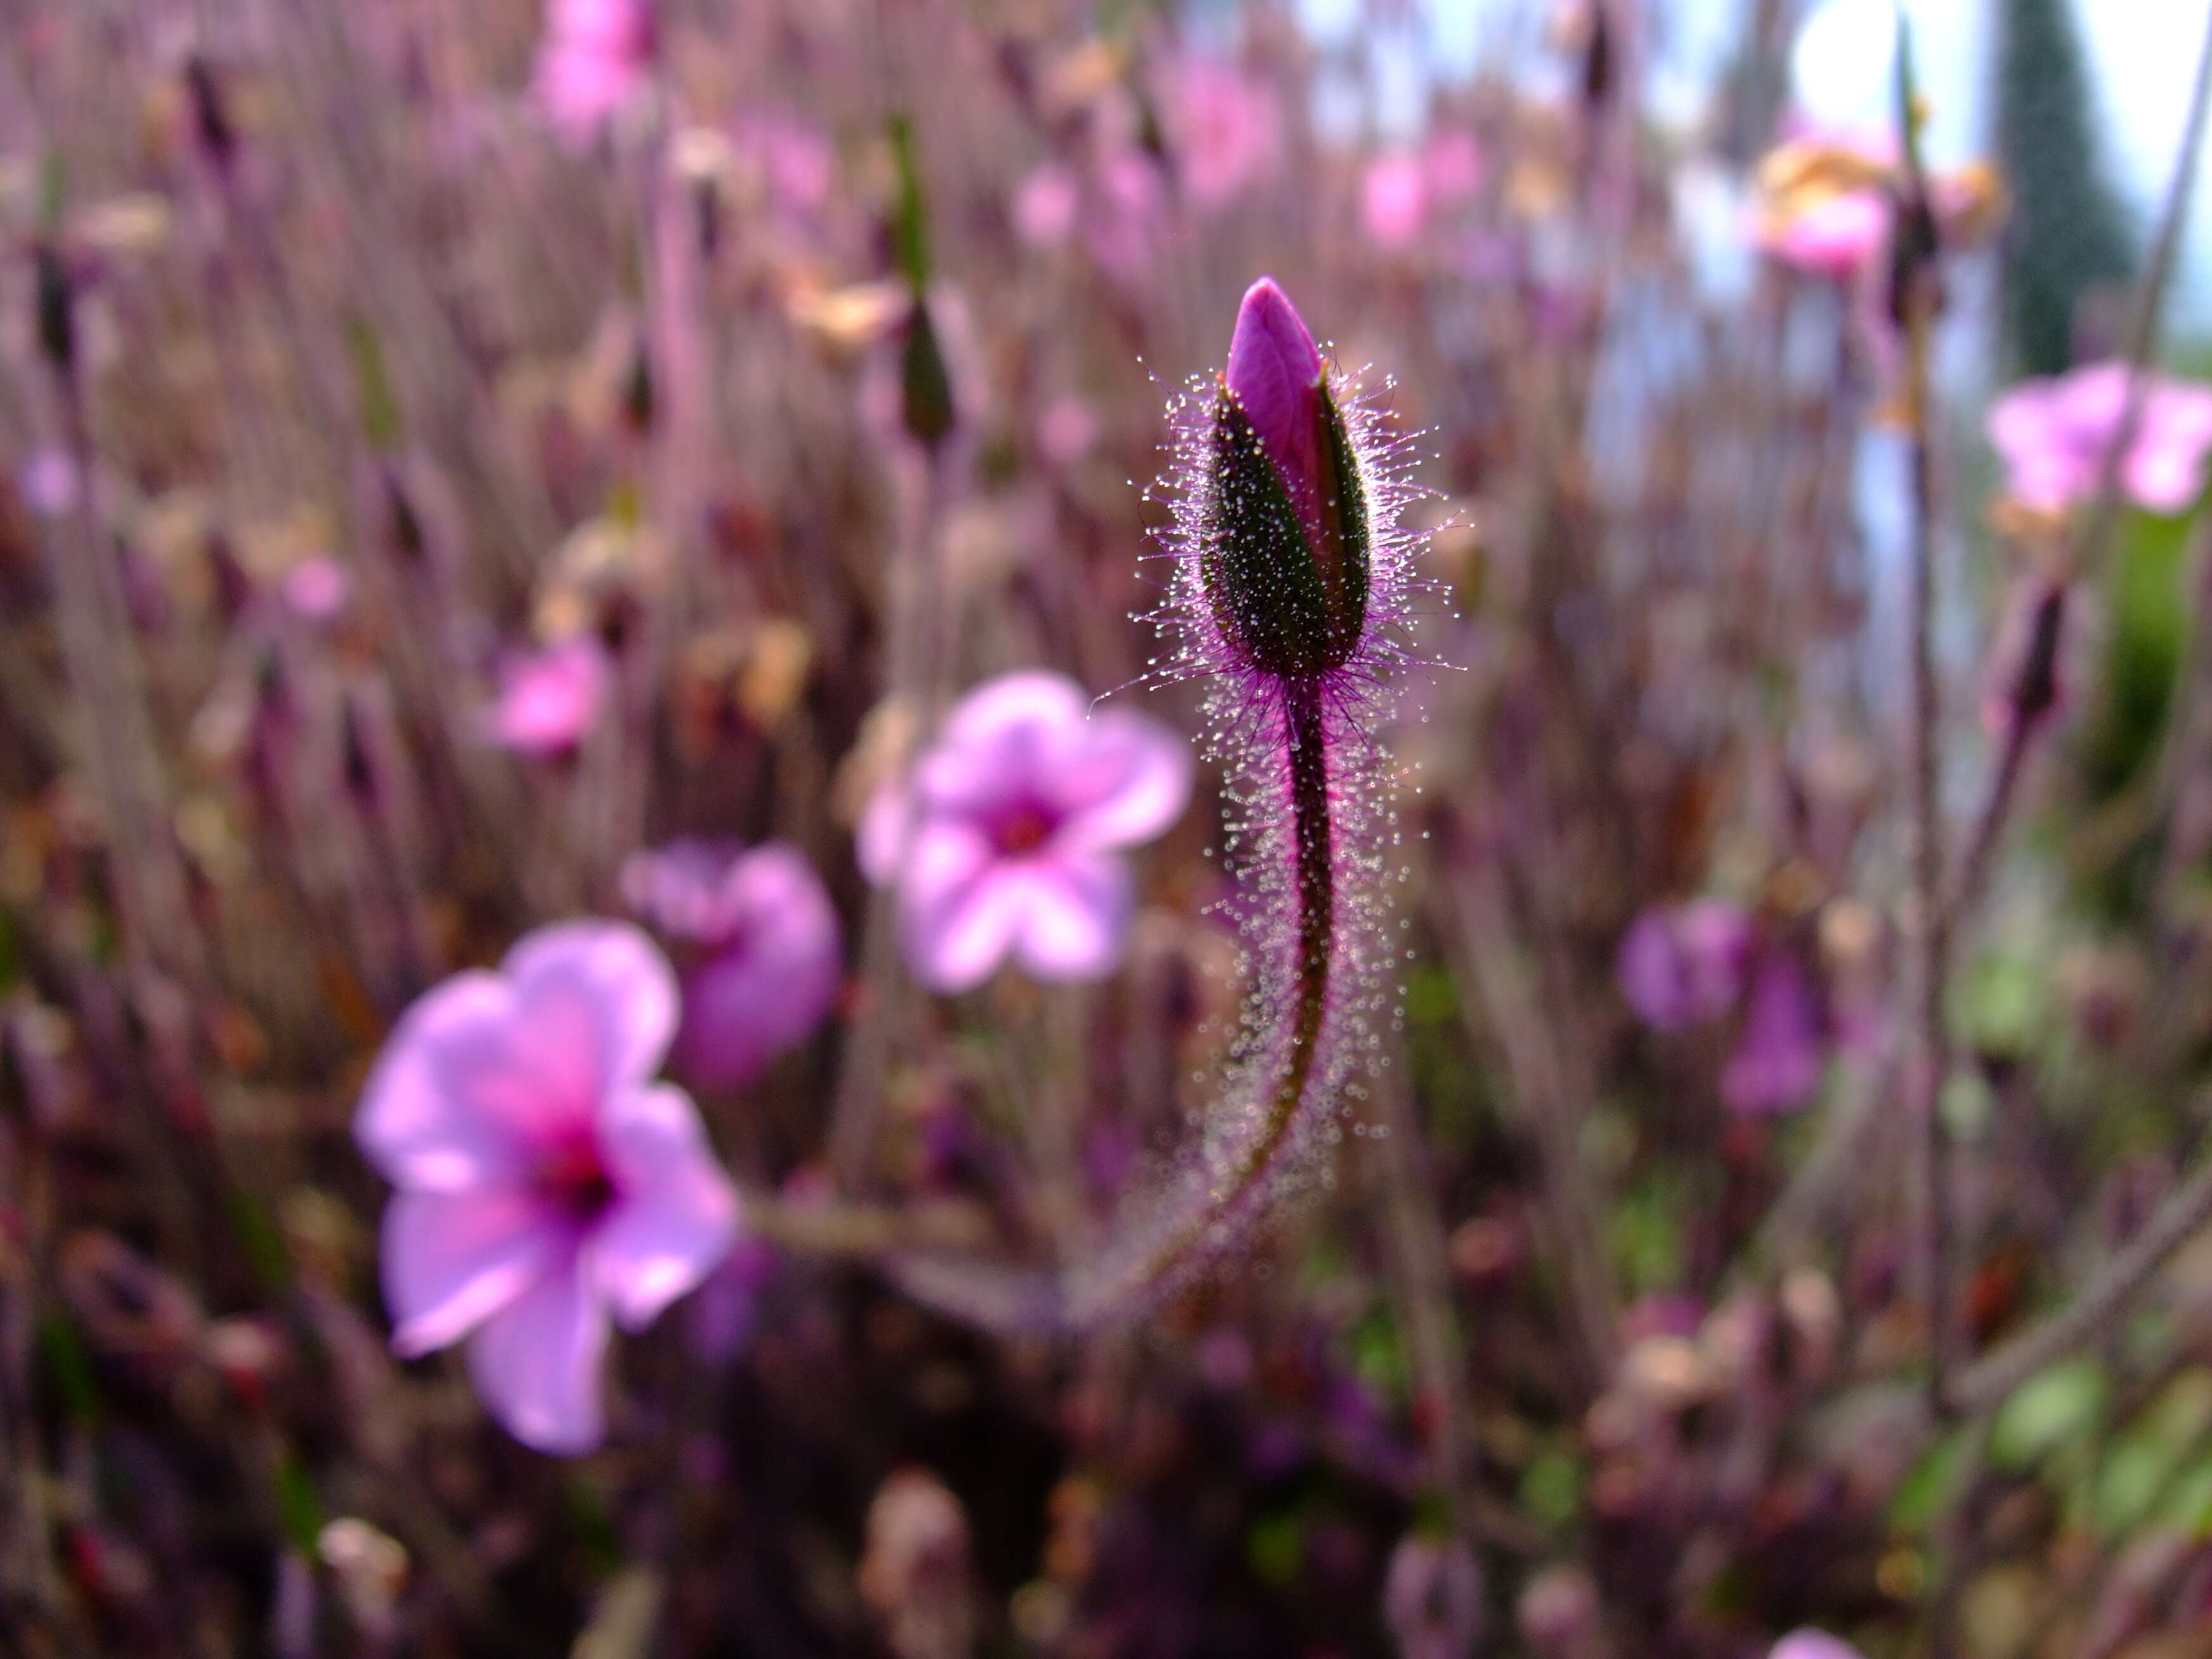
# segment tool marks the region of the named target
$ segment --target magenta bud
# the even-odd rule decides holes
[[[1241,303],[1230,349],[1224,381],[1279,472],[1311,536],[1317,532],[1323,367],[1316,343],[1293,305],[1271,277],[1262,276],[1251,285]]]
[[[1241,306],[1214,414],[1206,519],[1201,535],[1200,575],[1206,595],[1221,634],[1246,668],[1280,678],[1310,678],[1341,667],[1358,645],[1367,613],[1370,549],[1366,491],[1352,434],[1332,397],[1322,357],[1310,331],[1279,287],[1265,276],[1251,286]]]

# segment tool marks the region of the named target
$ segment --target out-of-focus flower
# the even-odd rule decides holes
[[[684,840],[632,856],[623,869],[623,894],[633,910],[663,933],[696,947],[698,956],[683,975],[683,1013],[672,1063],[686,1080],[701,1086],[726,1087],[749,1082],[784,1051],[803,1042],[828,1014],[842,977],[837,919],[820,880],[801,854],[787,845],[769,844],[749,850],[737,843]]]
[[[38,449],[23,463],[18,473],[17,488],[25,505],[40,518],[58,519],[74,508],[79,490],[79,471],[71,458],[62,449],[49,447]]]
[[[1465,1659],[1474,1652],[1484,1623],[1484,1587],[1481,1573],[1471,1550],[1462,1541],[1409,1536],[1401,1541],[1393,1553],[1385,1581],[1382,1605],[1383,1620],[1396,1640],[1402,1659]]]
[[[1054,246],[1064,240],[1074,226],[1079,202],[1079,186],[1073,172],[1057,162],[1046,162],[1035,168],[1021,183],[1013,198],[1012,210],[1014,227],[1023,240],[1035,246]]]
[[[1741,1113],[1783,1112],[1803,1104],[1817,1089],[1825,1063],[1820,1008],[1805,970],[1789,952],[1777,948],[1767,952],[1753,980],[1741,1039],[1723,1071],[1719,1086],[1724,1104]]]
[[[587,144],[644,84],[649,75],[654,46],[654,17],[650,0],[550,0],[532,84],[534,95],[564,140],[577,145]]]
[[[1085,234],[1085,245],[1098,266],[1123,283],[1134,283],[1150,269],[1160,242],[1164,193],[1160,171],[1148,155],[1132,146],[1115,149],[1098,162],[1096,179],[1097,204]]]
[[[1901,173],[1893,144],[1809,135],[1784,143],[1762,159],[1757,179],[1760,202],[1753,237],[1761,250],[1797,270],[1844,282],[1876,271],[1887,243]],[[1978,162],[1928,179],[1929,204],[1941,244],[1955,251],[1987,240],[2004,216],[2005,192],[1994,168]]]
[[[1988,435],[2006,467],[2008,494],[2035,512],[2057,514],[2087,499],[2100,484],[2106,453],[2118,434],[2130,398],[2130,371],[2118,362],[2080,368],[2063,376],[2023,381],[1995,402],[1988,416]],[[2190,507],[2204,488],[2207,452],[2212,452],[2212,387],[2149,374],[2141,386],[2136,429],[2119,470],[2119,484],[2129,499],[2155,513],[2172,514]]]
[[[1516,1607],[1516,1622],[1520,1633],[1533,1650],[1548,1659],[1589,1659],[1603,1650],[1603,1614],[1595,1587],[1586,1570],[1574,1565],[1557,1565],[1544,1569],[1527,1583]]]
[[[1617,980],[1624,997],[1638,1017],[1655,1030],[1669,1032],[1726,1013],[1743,994],[1755,939],[1752,918],[1740,906],[1721,899],[1702,899],[1679,905],[1648,908],[1638,917],[1622,939],[1616,963]]]
[[[398,1597],[405,1584],[409,1566],[408,1553],[396,1540],[362,1518],[346,1516],[325,1524],[317,1538],[317,1555],[330,1570],[353,1618],[374,1636],[388,1637]]]
[[[857,1577],[861,1593],[884,1621],[886,1644],[899,1659],[965,1659],[975,1640],[975,1607],[969,1563],[969,1527],[958,1498],[925,1469],[908,1468],[894,1473],[872,1498],[866,1518],[865,1547]]]
[[[1167,79],[1165,105],[1182,185],[1191,200],[1201,208],[1220,207],[1271,172],[1279,157],[1282,118],[1274,93],[1267,85],[1232,64],[1210,57],[1194,55],[1182,59]]]
[[[1099,434],[1099,417],[1095,409],[1085,400],[1071,395],[1054,399],[1039,418],[1036,433],[1039,447],[1048,459],[1062,465],[1080,459],[1095,447]]]
[[[951,711],[940,736],[902,781],[880,789],[859,826],[859,860],[872,881],[898,884],[903,946],[914,969],[933,988],[951,993],[979,985],[1010,952],[1039,979],[1092,979],[1109,972],[1124,951],[1132,884],[1121,849],[1152,839],[1182,814],[1192,781],[1192,763],[1183,740],[1146,716],[1115,711],[1089,715],[1081,688],[1057,673],[1021,671],[981,684]]]
[[[1808,1628],[1797,1631],[1781,1638],[1771,1651],[1770,1659],[1863,1659],[1858,1649],[1839,1638],[1817,1630]]]
[[[1878,190],[1864,189],[1834,194],[1803,204],[1787,214],[1762,221],[1758,236],[1762,251],[1797,270],[1839,280],[1849,280],[1876,260],[1887,239],[1891,210],[1887,199]]]
[[[510,659],[502,670],[499,694],[482,714],[483,729],[492,742],[521,753],[544,757],[574,750],[595,720],[605,690],[607,665],[603,650],[592,640],[574,637],[535,653]]]
[[[598,1377],[611,1316],[627,1330],[641,1330],[720,1261],[738,1234],[737,1196],[712,1154],[692,1103],[679,1088],[651,1081],[677,1026],[675,975],[647,936],[629,924],[590,921],[550,926],[523,939],[495,971],[470,970],[449,979],[410,1006],[384,1048],[362,1096],[354,1127],[362,1151],[397,1189],[383,1216],[380,1264],[397,1353],[413,1358],[470,1336],[470,1370],[487,1408],[520,1440],[546,1452],[573,1454],[593,1448],[604,1436]]]
[[[344,609],[350,597],[351,582],[343,567],[328,555],[316,555],[294,563],[284,574],[280,583],[280,592],[287,608],[301,620],[319,624],[333,621]]]
[[[1411,154],[1399,153],[1381,156],[1370,162],[1363,177],[1361,200],[1363,223],[1370,240],[1378,247],[1389,251],[1409,246],[1419,235],[1428,211],[1428,183],[1419,159]]]

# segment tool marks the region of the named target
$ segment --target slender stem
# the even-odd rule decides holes
[[[2014,718],[2008,722],[2003,747],[1972,826],[1947,905],[1947,926],[1954,939],[1979,908],[2014,803],[2033,735],[2041,722]]]
[[[1907,273],[1905,301],[1907,356],[1904,395],[1911,445],[1912,541],[1910,557],[1909,626],[1911,662],[1911,878],[1917,932],[1912,989],[1917,1050],[1911,1073],[1911,1120],[1919,1139],[1920,1270],[1930,1344],[1931,1398],[1941,1408],[1951,1349],[1949,1146],[1939,1108],[1950,1058],[1943,1006],[1949,964],[1950,922],[1945,902],[1939,746],[1942,708],[1934,641],[1936,521],[1929,380],[1935,293],[1933,268],[1922,265]]]
[[[1267,1106],[1258,1134],[1237,1156],[1230,1170],[1207,1183],[1207,1203],[1147,1252],[1142,1264],[1144,1280],[1155,1282],[1192,1255],[1218,1221],[1248,1200],[1273,1166],[1291,1131],[1312,1076],[1326,1014],[1334,950],[1334,830],[1329,791],[1326,725],[1319,686],[1312,681],[1292,680],[1284,687],[1284,719],[1289,750],[1290,832],[1297,897],[1295,1006],[1283,1074]]]

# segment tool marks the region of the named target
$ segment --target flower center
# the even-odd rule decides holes
[[[1025,802],[1016,805],[999,816],[993,827],[994,841],[1001,855],[1017,857],[1030,854],[1049,840],[1058,827],[1057,815],[1036,802]]]
[[[613,1186],[594,1145],[587,1138],[567,1144],[550,1155],[539,1169],[536,1185],[544,1200],[579,1224],[587,1224],[598,1218],[613,1201]]]

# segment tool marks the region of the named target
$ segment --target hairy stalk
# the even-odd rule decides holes
[[[1086,1326],[1140,1311],[1234,1249],[1270,1210],[1303,1188],[1334,1180],[1326,1151],[1341,1137],[1337,1115],[1364,1095],[1389,948],[1381,927],[1389,776],[1370,734],[1383,717],[1382,674],[1402,657],[1413,538],[1396,522],[1410,492],[1399,474],[1400,451],[1371,410],[1351,402],[1282,292],[1264,278],[1245,296],[1225,374],[1178,402],[1169,599],[1153,620],[1176,649],[1154,668],[1158,678],[1206,678],[1212,755],[1228,764],[1231,816],[1224,850],[1241,884],[1237,905],[1254,972],[1224,1091],[1196,1141],[1139,1190],[1103,1250],[1059,1280],[919,1255],[893,1263],[900,1279],[922,1298],[983,1322]]]

